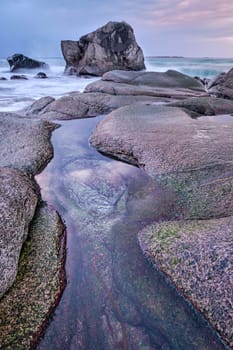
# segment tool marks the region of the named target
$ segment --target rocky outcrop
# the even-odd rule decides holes
[[[65,234],[64,227],[58,214],[54,209],[44,204],[38,207],[36,214],[33,221],[30,226],[29,237],[23,246],[20,257],[18,273],[15,281],[12,287],[3,297],[0,301],[0,349],[23,349],[25,350],[35,349],[39,338],[47,325],[48,318],[59,301],[62,292],[65,286],[64,264],[65,244]],[[26,205],[28,207],[32,197]],[[19,213],[23,213],[22,207]],[[10,217],[9,226],[12,219]],[[13,203],[14,207],[17,206]]]
[[[233,347],[233,308],[231,307],[232,301],[232,283],[231,279],[233,274],[232,253],[232,247],[233,241],[232,237],[233,217],[226,218],[196,221],[185,221],[167,222],[159,224],[154,224],[143,229],[139,234],[139,240],[141,248],[148,259],[167,275],[184,295],[187,299],[191,299],[193,303],[208,319],[214,328],[216,328],[225,340]]]
[[[172,102],[177,99],[184,99],[190,96],[205,96],[207,95],[202,84],[197,80],[175,71],[168,71],[164,73],[148,72],[111,71],[103,75],[102,79],[88,85],[83,93],[72,93],[68,96],[64,96],[55,101],[52,97],[45,97],[35,101],[32,105],[21,113],[26,116],[34,116],[45,120],[62,119],[73,119],[85,117],[91,117],[111,112],[113,110],[126,105],[130,105],[136,103],[142,103],[147,104]]]
[[[51,132],[58,126],[55,124],[33,119],[28,119],[20,117],[14,114],[10,115],[6,113],[1,113],[0,122],[0,146],[1,152],[0,163],[0,167],[11,167],[19,169],[29,174],[33,174],[34,175],[40,172],[46,166],[53,156],[53,149],[50,140]]]
[[[50,67],[44,62],[38,61],[23,55],[24,54],[15,54],[7,58],[7,60],[10,66],[10,70],[11,72],[15,71],[19,69],[29,69],[40,68],[47,69]]]
[[[33,217],[37,203],[37,197],[35,185],[28,177],[19,170],[6,168],[0,168],[0,254],[1,258],[0,271],[0,299],[9,288],[10,288],[14,281],[17,273],[19,256],[21,251],[22,246],[27,237],[28,233],[29,225]]]
[[[232,346],[232,309],[231,305],[232,245],[231,233],[232,229],[233,199],[233,145],[232,140],[233,126],[232,117],[226,118],[206,117],[193,119],[185,112],[179,108],[162,106],[131,105],[114,111],[101,121],[92,135],[90,141],[98,150],[106,154],[141,167],[153,179],[154,183],[174,194],[172,222],[156,224],[143,230],[139,237],[142,249],[148,259],[165,274],[195,307],[199,309],[221,335],[226,342]],[[160,205],[166,210],[172,201]],[[177,218],[187,220],[177,222]],[[203,219],[198,222],[192,219]],[[225,219],[218,218],[231,216]],[[203,220],[217,218],[214,220]]]
[[[168,106],[180,107],[186,111],[192,115],[190,116],[196,117],[206,115],[206,116],[226,114],[232,114],[233,112],[233,102],[227,99],[213,97],[207,96],[209,97],[200,97],[196,98],[196,97],[184,99],[185,100],[173,102],[168,104]]]
[[[209,93],[216,95],[214,96],[222,97],[226,98],[233,99],[233,69],[232,69],[226,73],[222,73],[218,76],[211,82],[209,83],[208,88]]]
[[[195,120],[179,108],[173,107],[138,105],[131,105],[117,110],[108,115],[97,127],[89,141],[102,152],[137,165],[141,167],[152,177],[163,185],[175,191],[179,198],[179,207],[176,215],[195,218],[221,217],[233,214],[232,202],[233,198],[233,170],[232,161],[233,147],[232,140],[233,122],[217,121],[205,121],[205,118]]]
[[[173,70],[169,70],[166,72],[128,72],[114,71],[104,74],[101,80],[95,82],[90,84],[86,87],[85,92],[100,92],[115,95],[132,95],[136,96],[141,95],[179,99],[183,99],[188,97],[201,96],[207,96],[204,86],[197,80],[188,76]]]
[[[28,80],[28,78],[24,75],[13,75],[9,78],[12,80]]]
[[[93,32],[83,36],[77,41],[65,40],[61,42],[61,47],[64,58],[66,62],[66,72],[72,74],[101,76],[105,72],[115,69],[132,70],[138,70],[145,69],[143,52],[137,43],[131,26],[124,22],[108,22],[107,24]]]

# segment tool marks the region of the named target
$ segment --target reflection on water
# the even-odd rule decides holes
[[[62,127],[54,132],[53,139],[55,157],[44,172],[36,178],[41,186],[43,199],[53,204],[59,211],[66,223],[68,234],[66,267],[68,284],[61,301],[57,308],[44,337],[38,346],[39,350],[55,349],[88,350],[136,349],[151,350],[224,349],[223,345],[209,328],[206,322],[166,283],[164,279],[144,258],[137,244],[137,232],[145,225],[152,221],[168,219],[172,217],[176,199],[174,195],[165,191],[152,182],[148,176],[139,169],[102,156],[89,146],[87,140],[99,118],[62,122]]]

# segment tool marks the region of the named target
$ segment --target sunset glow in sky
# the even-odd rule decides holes
[[[60,40],[65,39],[78,40],[80,36],[96,29],[111,20],[128,22],[134,29],[136,37],[146,56],[153,55],[173,55],[193,57],[233,57],[233,0],[227,0],[146,0],[142,1],[136,0],[119,0],[115,1],[87,0],[83,1],[77,0],[1,0],[0,5],[1,20],[0,25],[0,57],[5,57],[17,52],[21,52],[27,55],[46,56],[56,56],[61,55],[60,46]]]

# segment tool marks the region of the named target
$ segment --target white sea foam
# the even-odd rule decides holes
[[[57,98],[74,91],[83,91],[86,85],[99,78],[94,78],[88,79],[80,77],[64,75],[65,61],[61,58],[39,58],[40,61],[43,61],[49,64],[50,68],[46,73],[49,79],[35,79],[35,73],[41,70],[27,70],[22,72],[18,72],[15,74],[25,74],[29,80],[10,80],[10,78],[14,73],[10,72],[8,63],[6,59],[0,59],[0,77],[4,77],[8,80],[0,80],[0,111],[17,111],[29,105],[36,99],[46,96],[51,96]],[[195,76],[204,77],[212,79],[220,73],[228,70],[233,67],[233,59],[227,59],[195,58],[182,58],[160,57],[149,57],[145,60],[147,71],[154,71],[163,72],[169,69],[177,70],[178,71],[191,76]]]

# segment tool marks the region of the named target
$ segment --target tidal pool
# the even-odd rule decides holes
[[[130,350],[206,350],[227,349],[202,316],[191,307],[166,280],[164,276],[147,262],[138,245],[137,234],[142,227],[152,222],[172,219],[176,202],[175,196],[155,184],[142,170],[127,164],[105,157],[89,146],[88,141],[91,131],[102,117],[97,118],[61,122],[62,127],[53,132],[54,158],[37,180],[40,185],[43,199],[53,205],[60,213],[67,227],[67,259],[66,264],[67,286],[44,335],[36,349],[41,350],[111,350],[115,349]]]

